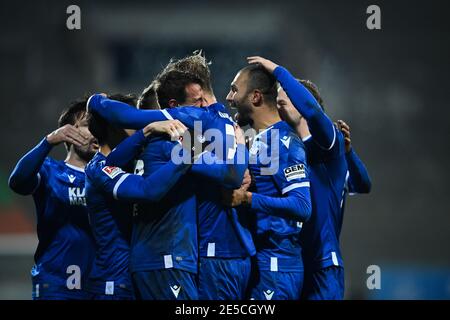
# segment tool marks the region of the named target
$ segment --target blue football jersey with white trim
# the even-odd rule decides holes
[[[130,260],[130,266],[131,272],[135,272],[175,268],[197,274],[198,260],[197,224],[197,214],[194,182],[189,174],[181,177],[168,193],[160,201],[153,203],[140,203],[136,205],[132,234]],[[172,149],[178,142],[168,141],[158,136],[150,139],[141,156],[137,166],[139,173],[146,177],[170,161]]]
[[[302,141],[286,122],[280,121],[255,136],[250,152],[249,168],[255,180],[255,193],[273,197],[281,197],[290,191],[298,188],[309,187],[309,177],[304,146]],[[253,232],[257,252],[256,256],[260,270],[281,271],[289,272],[304,270],[301,258],[301,247],[298,240],[303,223],[297,221],[257,212],[256,216],[257,228]]]
[[[88,290],[96,294],[112,295],[117,294],[132,296],[132,284],[129,269],[129,261],[133,206],[132,202],[120,201],[117,192],[118,188],[128,174],[118,167],[110,167],[105,165],[106,157],[98,151],[93,159],[89,162],[86,168],[86,190],[88,211],[91,225],[96,244],[96,255],[88,283]]]
[[[217,183],[201,177],[195,177],[197,187],[197,203],[199,230],[199,254],[203,257],[234,258],[247,257],[255,254],[255,248],[249,231],[240,212],[233,208],[225,206],[221,203],[221,186]],[[234,132],[234,122],[223,104],[218,103],[203,108],[193,107],[165,108],[166,114],[183,122],[187,127],[197,129],[201,123],[201,132],[195,131],[196,135],[201,133],[201,137],[194,138],[210,141],[214,146],[218,146],[211,151],[221,160],[231,159],[235,155],[236,147]]]
[[[89,224],[86,205],[85,188],[85,175],[84,170],[54,159],[47,157],[38,174],[38,184],[33,193],[33,198],[35,203],[37,215],[37,232],[39,243],[34,257],[35,265],[31,272],[33,283],[33,298],[39,298],[49,294],[53,297],[81,299],[87,298],[84,286],[91,267],[95,252],[94,244]]]
[[[303,259],[305,264],[313,270],[319,270],[333,265],[338,266],[343,266],[343,262],[340,249],[339,240],[343,217],[343,212],[342,208],[345,191],[345,187],[347,172],[347,163],[345,157],[345,148],[343,134],[335,127],[336,134],[336,138],[332,147],[328,150],[323,149],[314,142],[313,138],[307,138],[304,142],[307,151],[308,163],[310,169],[312,212],[310,220],[304,224],[300,239],[303,249]]]

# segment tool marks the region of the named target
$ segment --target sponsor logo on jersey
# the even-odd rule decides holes
[[[288,181],[292,181],[290,180],[297,179],[306,178],[306,174],[305,165],[303,164],[297,164],[292,166],[291,166],[284,169],[284,174],[287,180]]]
[[[120,168],[119,167],[105,166],[102,170],[106,175],[112,179],[113,179],[118,175],[121,173],[123,173],[123,170]]]
[[[264,297],[265,295],[266,300],[271,300],[273,296],[274,292],[275,291],[269,290],[265,290],[267,291],[263,291]]]
[[[179,293],[181,288],[181,286],[175,285],[174,286],[170,286],[171,290],[173,293],[176,299],[177,298],[178,298]]]
[[[69,176],[68,174],[68,178],[71,184],[72,183],[75,181],[76,178],[77,177],[71,174]]]
[[[280,139],[281,141],[287,149],[289,149],[289,145],[290,143],[291,137],[284,136],[284,137]]]
[[[81,205],[86,206],[85,189],[86,188],[74,187],[69,187],[68,190],[68,194],[70,205]]]

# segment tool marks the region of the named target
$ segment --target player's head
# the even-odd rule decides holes
[[[205,56],[201,50],[196,50],[193,54],[178,60],[171,60],[168,65],[164,69],[162,73],[167,72],[171,70],[176,70],[188,73],[193,75],[200,79],[203,83],[203,88],[204,98],[207,105],[214,103],[217,101],[214,94],[212,86],[211,76],[211,72],[209,66],[212,63],[207,61]]]
[[[158,76],[158,84],[156,92],[157,94],[159,104],[162,109],[171,107],[184,106],[194,106],[201,107],[206,105],[203,95],[203,82],[196,76],[190,73],[177,70],[171,70],[167,72],[164,72]]]
[[[62,127],[69,124],[77,128],[81,131],[87,136],[90,137],[89,142],[87,145],[79,147],[69,143],[65,141],[65,146],[68,152],[72,151],[76,153],[80,158],[86,161],[90,161],[90,160],[98,149],[98,146],[95,139],[90,132],[88,128],[88,124],[86,116],[86,106],[87,98],[81,98],[70,103],[69,107],[64,110],[60,116],[58,122],[58,126]]]
[[[92,134],[97,140],[99,145],[102,146],[108,145],[111,150],[115,148],[121,141],[130,135],[134,131],[125,129],[119,128],[110,124],[104,119],[96,113],[89,113],[88,118],[87,116],[89,129]],[[135,108],[137,100],[135,94],[129,94],[125,95],[121,94],[108,95],[108,99],[116,100],[127,104]]]
[[[149,86],[144,89],[137,102],[137,108],[140,109],[147,110],[160,109],[157,93],[157,87],[160,83],[156,80],[154,80]]]
[[[303,117],[294,106],[286,93],[281,86],[278,86],[277,107],[281,118],[292,126],[296,128],[300,131],[302,136],[309,135],[309,132],[306,121]],[[308,89],[318,102],[323,111],[323,100],[321,96],[318,88],[312,81],[308,80],[300,79],[299,82]]]
[[[239,71],[232,82],[230,88],[230,90],[226,98],[231,108],[234,108],[238,110],[237,118],[239,125],[243,126],[252,123],[252,114],[259,111],[263,106],[269,108],[276,108],[277,87],[275,77],[259,64],[255,64],[247,66]]]

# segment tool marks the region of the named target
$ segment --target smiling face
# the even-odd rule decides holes
[[[230,90],[226,98],[226,99],[229,104],[230,108],[237,110],[237,113],[235,117],[236,120],[240,126],[251,125],[253,121],[252,122],[251,116],[253,112],[252,104],[251,104],[248,91],[247,80],[247,75],[242,72],[238,72],[230,86]]]

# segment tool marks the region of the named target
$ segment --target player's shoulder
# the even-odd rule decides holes
[[[86,176],[89,178],[94,178],[100,175],[103,169],[106,165],[106,157],[98,151],[94,156],[89,162],[86,166],[85,171]]]
[[[278,137],[280,144],[281,147],[284,147],[284,149],[292,150],[299,149],[304,149],[304,145],[303,142],[294,129],[289,125],[286,122],[282,121],[276,127],[278,130]]]
[[[143,157],[147,159],[160,160],[166,159],[167,156],[178,142],[179,141],[173,141],[161,136],[156,136],[150,138],[143,151]]]
[[[223,104],[219,103],[215,103],[205,108],[210,114],[212,114],[221,118],[226,119],[234,123],[234,121],[227,109]]]
[[[202,117],[207,111],[205,108],[193,106],[182,106],[178,107],[170,108],[163,109],[173,116],[177,117],[184,116],[188,116],[192,118],[196,118],[198,119]]]
[[[46,168],[56,169],[60,169],[64,167],[64,161],[53,159],[54,158],[47,156],[44,161],[42,166]]]
[[[221,112],[228,113],[228,112],[226,108],[223,104],[219,103],[214,103],[208,106],[203,108],[204,109],[209,112]]]
[[[80,175],[84,175],[84,169],[75,166],[65,162],[65,161],[61,160],[57,160],[50,157],[46,157],[42,166],[42,168],[48,172],[48,174],[53,175],[58,175],[62,173],[69,173],[77,176]]]

